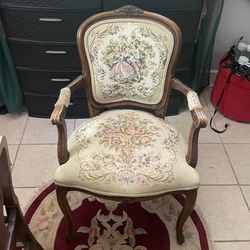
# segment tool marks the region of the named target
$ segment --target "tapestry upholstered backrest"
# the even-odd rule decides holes
[[[89,81],[90,88],[89,93],[93,102],[97,104],[106,105],[111,103],[116,104],[142,104],[148,106],[163,104],[168,97],[174,65],[179,52],[180,36],[180,32],[175,23],[165,17],[152,13],[143,11],[133,6],[125,6],[117,10],[110,12],[105,12],[94,16],[85,21],[79,29],[78,34],[78,47],[83,66],[83,70],[90,82]]]

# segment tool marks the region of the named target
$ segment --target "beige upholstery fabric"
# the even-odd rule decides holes
[[[154,195],[164,193],[168,191],[187,190],[197,188],[199,184],[199,177],[197,171],[187,164],[185,158],[187,146],[179,132],[174,128],[161,119],[154,116],[146,112],[131,110],[117,110],[105,112],[83,124],[74,131],[69,140],[69,144],[70,158],[67,163],[58,167],[55,176],[55,183],[59,185],[89,190],[95,193],[113,196],[125,196],[129,197]]]
[[[163,94],[166,74],[168,66],[174,46],[174,38],[170,30],[166,27],[158,23],[149,20],[130,18],[124,18],[122,19],[111,19],[95,23],[87,29],[84,39],[84,45],[90,68],[92,88],[94,99],[100,103],[106,103],[129,100],[149,104],[156,104],[160,102]]]
[[[196,108],[202,108],[201,104],[200,103],[199,98],[196,92],[194,91],[189,91],[187,95],[188,106],[190,111],[191,111]]]
[[[61,105],[65,105],[63,106],[68,107],[70,103],[71,93],[71,92],[70,88],[66,87],[65,87],[61,89],[59,97],[57,101],[54,106]]]

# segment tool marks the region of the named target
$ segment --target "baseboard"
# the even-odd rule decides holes
[[[208,85],[213,86],[218,72],[218,70],[210,70],[210,84]]]

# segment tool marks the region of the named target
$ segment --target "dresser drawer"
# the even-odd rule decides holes
[[[48,96],[36,95],[29,93],[24,93],[25,102],[28,112],[29,116],[36,117],[42,117],[49,118],[54,109],[54,105],[59,97],[53,96]],[[70,101],[71,105],[68,107],[67,112],[66,118],[84,118],[89,117],[89,114],[87,102],[87,98],[85,97],[72,97]]]
[[[13,56],[16,66],[37,68],[46,70],[51,71],[81,71],[80,61],[78,55],[77,47],[74,45],[65,45],[61,44],[55,45],[56,44],[48,45],[50,44],[28,43],[23,43],[11,40],[10,44]]]
[[[180,27],[182,34],[183,40],[193,41],[196,40],[199,22],[200,20],[201,10],[199,9],[193,9],[187,10],[183,9],[175,10],[174,9],[170,10],[166,9],[167,10],[153,10],[153,12],[156,12],[162,15],[167,17],[172,20]]]
[[[21,6],[34,7],[53,8],[77,9],[96,8],[101,8],[101,5],[102,1],[100,0],[0,0],[0,5],[5,6]]]
[[[6,33],[8,37],[22,39],[40,41],[70,42],[76,42],[76,34],[79,27],[84,20],[90,16],[100,12],[100,9],[76,10],[69,11],[67,10],[57,11],[37,9],[13,8],[2,8],[1,12]]]
[[[59,95],[60,89],[64,87],[81,74],[81,72],[57,72],[39,71],[27,69],[17,68],[19,78],[22,84],[23,91],[33,93],[45,95]],[[72,96],[86,96],[84,89],[85,88],[83,88],[73,92]]]
[[[202,4],[203,6],[203,0],[163,0],[159,1],[145,0],[115,0],[117,1],[109,0],[105,0],[104,3],[104,10],[111,10],[119,7],[126,4],[133,4],[140,7],[145,10],[157,13],[167,17],[171,19],[178,24],[182,32],[183,38],[185,40],[195,40],[196,38],[198,26],[201,14]]]
[[[180,80],[184,83],[189,86],[190,84],[189,80],[190,76],[190,72],[189,69],[184,69],[186,70],[176,70],[175,73],[175,77]]]
[[[126,5],[131,4],[139,7],[145,10],[152,11],[150,10],[158,8],[159,11],[163,8],[176,9],[180,9],[180,5],[183,8],[187,8],[191,9],[196,8],[201,8],[203,0],[159,0],[155,1],[149,0],[103,0],[104,11],[105,10],[110,10],[118,8],[124,5]]]
[[[183,42],[182,45],[181,51],[176,67],[177,71],[178,70],[185,68],[185,69],[190,68],[191,64],[192,56],[193,55],[194,43],[192,42]]]

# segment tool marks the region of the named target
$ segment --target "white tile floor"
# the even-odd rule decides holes
[[[216,134],[209,127],[202,131],[200,137],[198,170],[201,177],[201,186],[199,192],[197,204],[207,221],[210,228],[212,238],[216,250],[246,250],[250,249],[250,124],[245,124],[233,121],[229,121],[230,125],[227,132],[221,135]],[[24,207],[30,199],[39,189],[42,185],[50,181],[57,166],[56,149],[57,132],[55,127],[51,125],[48,119],[31,118],[24,112],[18,115],[9,114],[0,116],[0,134],[6,136],[9,144],[10,157],[13,164],[12,168],[13,180],[16,192],[19,197],[22,207]],[[173,124],[188,138],[189,128],[186,124],[191,124],[191,117],[188,111],[184,110],[177,116],[168,117],[169,122]],[[210,119],[213,109],[209,99],[211,88],[208,87],[200,97],[208,118]],[[67,120],[69,135],[82,120],[78,120]],[[222,128],[227,119],[218,114],[215,119],[215,125]]]

